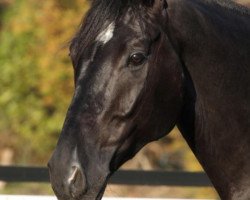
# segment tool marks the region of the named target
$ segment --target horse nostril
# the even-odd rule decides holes
[[[72,198],[76,198],[86,193],[87,187],[86,183],[86,179],[81,169],[77,166],[73,166],[71,171],[70,178],[69,176],[68,181],[69,191]]]
[[[75,183],[77,176],[78,172],[79,174],[79,169],[76,167],[71,167],[73,168],[73,172],[71,176],[70,176],[68,180],[69,184],[70,185]]]

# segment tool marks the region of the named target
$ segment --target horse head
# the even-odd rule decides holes
[[[79,199],[101,199],[109,177],[125,162],[130,159],[145,145],[164,136],[173,128],[177,121],[182,107],[183,91],[183,75],[181,63],[165,32],[168,19],[167,4],[166,0],[157,0],[123,1],[111,0],[103,1],[95,0],[78,32],[71,43],[70,50],[75,76],[75,90],[57,146],[49,162],[51,182],[56,195],[60,200]]]

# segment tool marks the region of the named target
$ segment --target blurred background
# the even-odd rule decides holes
[[[73,91],[73,71],[68,54],[68,44],[81,21],[82,17],[89,7],[89,2],[84,0],[0,0],[0,165],[45,166],[56,144]],[[124,169],[195,171],[201,171],[202,169],[176,128],[170,135],[157,142],[152,143],[146,146],[135,158],[124,165]],[[200,188],[148,187],[122,186],[108,185],[106,196],[156,197],[201,198],[218,198],[213,188]],[[0,182],[0,194],[53,194],[49,184],[8,184]],[[250,5],[250,0],[243,0],[239,3]]]

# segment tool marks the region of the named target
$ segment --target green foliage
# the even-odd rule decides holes
[[[58,137],[73,90],[73,81],[71,63],[67,55],[67,44],[79,24],[84,11],[88,8],[87,1],[51,0],[38,1],[36,0],[16,0],[10,5],[8,10],[3,14],[2,29],[0,33],[0,69],[1,73],[0,86],[0,148],[7,147],[11,147],[15,149],[16,161],[19,163],[34,163],[39,164],[46,163],[48,156],[48,152],[52,151]]]

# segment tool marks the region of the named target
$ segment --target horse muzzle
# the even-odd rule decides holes
[[[53,158],[49,161],[48,165],[50,174],[50,179],[52,186],[53,189],[55,193],[58,197],[60,199],[78,199],[84,195],[87,191],[87,187],[86,176],[79,163],[75,162],[68,163],[64,163],[60,164],[60,163],[56,161],[57,160]]]
[[[65,156],[68,154],[61,156],[62,154],[55,151],[53,155],[48,163],[51,184],[55,194],[59,200],[98,200],[102,198],[106,185],[109,173],[104,172],[107,170],[98,170],[99,167],[97,163],[95,162],[89,166],[89,170],[84,169],[81,165],[77,156],[76,150],[69,156]]]

